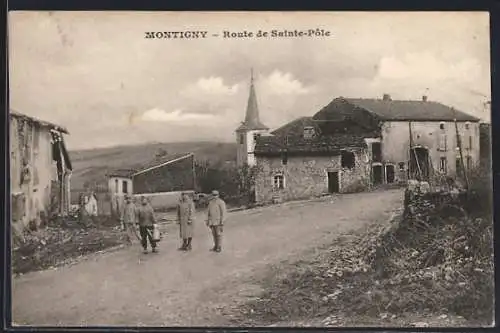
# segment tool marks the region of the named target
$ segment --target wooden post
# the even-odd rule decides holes
[[[467,190],[469,186],[467,174],[464,163],[462,149],[461,138],[459,134],[458,126],[457,121],[455,116],[454,120],[456,133],[457,141],[457,145],[459,149],[460,159],[463,173],[464,179],[466,183],[466,188]],[[453,108],[454,115],[456,115],[456,110]]]
[[[192,167],[193,183],[193,190],[195,193],[197,188],[196,179],[196,170],[194,154],[192,154]]]

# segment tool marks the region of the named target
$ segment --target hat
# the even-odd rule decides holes
[[[219,195],[219,192],[217,190],[213,190],[212,193],[212,195],[217,196]]]

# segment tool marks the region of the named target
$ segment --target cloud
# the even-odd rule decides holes
[[[264,88],[268,93],[278,95],[304,94],[308,94],[314,90],[314,87],[307,87],[301,82],[299,80],[294,78],[292,74],[287,72],[285,73],[278,70],[274,70],[268,77],[264,78],[263,82]]]
[[[221,77],[214,77],[213,76],[206,78],[201,78],[196,81],[196,83],[189,85],[186,89],[182,91],[182,94],[187,96],[196,97],[201,94],[208,95],[223,95],[227,96],[234,95],[238,92],[239,88],[239,84],[235,84],[231,86],[224,83],[224,79]]]
[[[481,66],[477,60],[473,58],[468,58],[456,62],[444,61],[428,51],[423,53],[409,53],[400,58],[392,57],[383,57],[379,64],[379,69],[378,76],[383,79],[399,80],[410,79],[413,81],[424,81],[428,82],[445,80],[450,81],[459,81],[466,83],[476,81],[482,70]]]
[[[141,120],[146,121],[153,121],[158,122],[156,121],[167,122],[181,122],[194,120],[196,121],[207,120],[211,120],[216,117],[210,114],[188,113],[182,112],[182,110],[178,109],[171,112],[167,112],[158,108],[154,108],[142,114]]]

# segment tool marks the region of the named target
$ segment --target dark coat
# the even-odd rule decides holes
[[[154,211],[150,204],[146,205],[141,205],[138,211],[138,216],[137,214],[139,225],[142,226],[152,226],[156,223],[154,215]]]
[[[193,238],[193,226],[195,215],[195,206],[193,202],[189,199],[186,201],[180,201],[177,207],[177,215],[178,221],[180,228],[180,238],[182,239]]]

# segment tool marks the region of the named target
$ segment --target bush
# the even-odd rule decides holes
[[[225,200],[227,204],[234,206],[245,206],[255,202],[254,193],[255,179],[257,168],[247,166],[240,168],[233,166],[228,167],[218,164],[212,165],[205,161],[200,161],[195,164],[198,192],[209,193],[213,190],[219,190],[221,198]],[[199,205],[204,205],[201,201]]]

